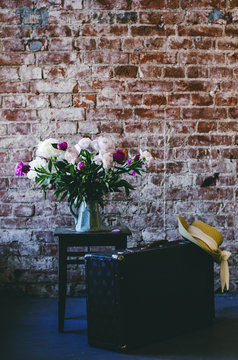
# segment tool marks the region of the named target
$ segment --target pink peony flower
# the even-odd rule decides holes
[[[116,151],[117,152],[113,154],[113,160],[120,164],[123,164],[125,161],[126,156],[124,152],[122,152],[124,151],[119,149]]]
[[[22,162],[18,162],[15,169],[15,176],[23,176],[24,172],[26,175],[30,170],[30,165],[28,164],[23,164]]]
[[[80,161],[77,166],[77,169],[80,170],[85,167],[85,162],[84,161]]]
[[[66,142],[62,142],[57,144],[57,148],[58,150],[62,150],[65,151],[67,149],[68,145]]]

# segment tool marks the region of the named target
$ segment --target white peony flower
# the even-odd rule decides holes
[[[54,143],[58,144],[58,140],[53,138],[50,138],[43,141],[38,144],[38,148],[36,152],[36,155],[39,156],[46,158],[50,158],[53,156],[57,157],[58,156],[62,153],[62,151],[54,148],[52,145],[52,143]]]
[[[108,169],[112,167],[113,165],[113,154],[111,153],[105,153],[100,156],[102,156],[102,160],[103,166],[105,169]]]
[[[97,140],[98,142],[98,150],[99,150],[101,154],[109,153],[113,153],[115,150],[115,145],[112,140],[112,139],[100,136]]]
[[[83,138],[78,142],[79,143],[75,145],[76,150],[77,150],[79,154],[81,150],[86,150],[91,151],[92,147],[91,149],[91,142],[92,142],[90,138]]]
[[[46,167],[47,165],[47,164],[46,160],[39,157],[36,157],[36,159],[30,162],[29,163],[30,167],[30,171],[27,173],[27,177],[32,180],[34,180],[37,175],[36,171],[34,169],[40,168],[42,167]]]
[[[74,164],[75,164],[77,159],[79,155],[77,151],[75,150],[77,149],[67,149],[64,155],[66,161],[67,160],[69,163]]]
[[[140,149],[140,154],[143,159],[144,157],[146,161],[146,165],[151,166],[153,163],[154,159],[151,154],[150,152],[146,151],[141,151]]]
[[[102,156],[99,154],[100,155],[95,155],[94,157],[94,161],[96,165],[101,165],[103,162]]]

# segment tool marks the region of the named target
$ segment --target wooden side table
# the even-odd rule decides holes
[[[59,332],[63,332],[64,328],[65,309],[67,281],[67,264],[80,264],[84,263],[84,255],[90,252],[90,246],[115,246],[115,250],[124,249],[127,247],[127,236],[131,235],[131,231],[126,227],[119,227],[120,232],[112,232],[113,229],[107,228],[97,232],[86,232],[80,233],[75,231],[75,228],[71,227],[57,227],[53,235],[58,237],[59,241],[58,271],[58,328]],[[71,251],[70,247],[87,247],[87,251]]]

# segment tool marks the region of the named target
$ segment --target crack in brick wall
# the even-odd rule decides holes
[[[112,136],[118,146],[135,152],[139,147],[151,151],[155,159],[154,165],[144,177],[132,179],[137,190],[127,200],[123,194],[114,194],[106,197],[103,218],[105,224],[126,224],[132,231],[129,247],[159,239],[180,240],[177,228],[177,216],[182,215],[189,221],[200,219],[219,229],[224,236],[224,247],[233,253],[230,259],[232,292],[237,290],[237,199],[238,87],[237,83],[238,71],[238,0],[210,0],[163,0],[159,1],[137,0],[42,0],[0,1],[0,161],[0,285],[2,289],[13,288],[25,293],[55,295],[57,290],[57,241],[52,237],[55,226],[74,224],[65,203],[59,205],[49,192],[46,197],[26,178],[13,178],[16,161],[30,161],[34,155],[36,144],[47,137],[55,137],[72,145],[82,136],[94,137],[100,134]],[[68,290],[73,296],[84,289],[84,268],[70,269]],[[217,266],[215,288],[219,288],[218,271]]]

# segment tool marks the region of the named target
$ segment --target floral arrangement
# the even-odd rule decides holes
[[[130,183],[121,177],[123,174],[127,173],[132,176],[139,175],[145,170],[145,164],[150,166],[153,160],[151,154],[147,151],[141,152],[133,156],[128,156],[127,151],[120,149],[116,149],[112,139],[100,136],[94,140],[87,138],[81,138],[73,148],[69,148],[67,142],[59,142],[55,139],[51,138],[39,143],[37,147],[36,158],[28,164],[20,162],[16,165],[15,176],[22,176],[26,174],[28,178],[34,180],[36,184],[39,184],[42,190],[50,189],[54,190],[54,195],[62,202],[67,196],[69,208],[79,209],[81,202],[96,201],[103,207],[103,195],[112,192],[120,192],[124,187],[127,197],[130,191],[135,189]]]

